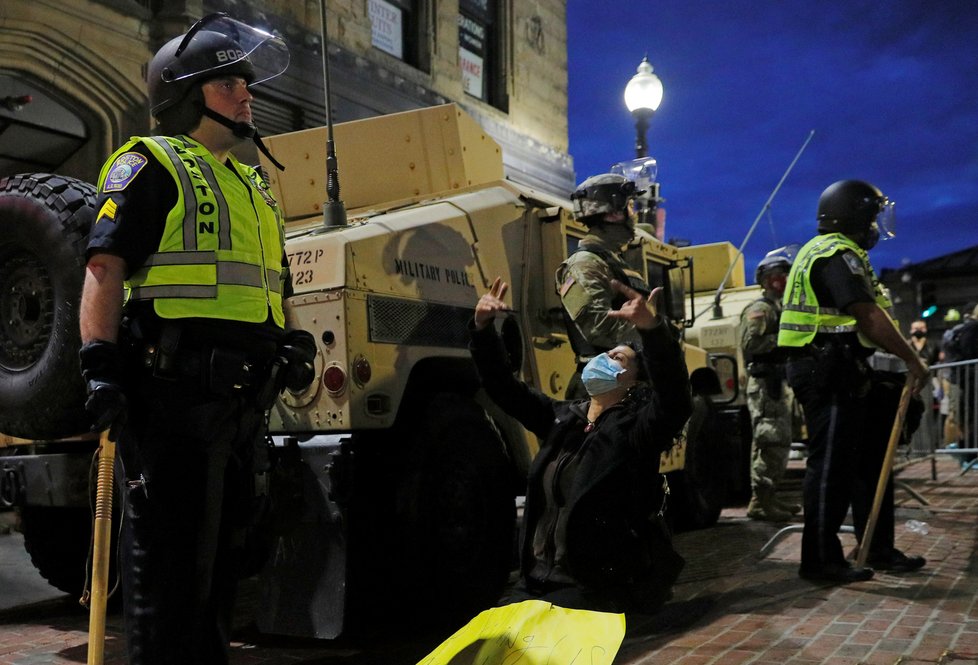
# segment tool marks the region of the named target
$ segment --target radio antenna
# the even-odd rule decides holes
[[[326,191],[328,199],[324,204],[324,227],[328,228],[332,227],[345,226],[347,222],[345,206],[340,198],[340,188],[336,155],[333,134],[333,124],[330,99],[330,79],[328,57],[328,48],[326,10],[326,0],[321,0],[320,4],[322,56],[323,64],[324,94],[324,105],[326,117],[327,135],[326,160]]]
[[[813,137],[816,130],[811,130],[804,142],[784,173],[755,219],[728,268],[717,290],[713,306],[713,319],[723,318],[723,310],[720,303],[724,287],[734,268],[738,259],[742,258],[744,248],[751,237],[763,215],[770,210],[771,203],[800,157]]]

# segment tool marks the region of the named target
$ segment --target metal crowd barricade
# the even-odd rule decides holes
[[[936,455],[953,455],[959,458],[965,471],[973,466],[978,467],[978,460],[971,464],[978,454],[978,359],[931,365],[931,381],[919,393],[925,405],[920,423],[912,437],[909,446],[901,451],[904,462],[897,462],[896,467],[926,458],[934,459]],[[879,352],[870,358],[870,363],[874,368],[900,372],[906,372],[905,364],[894,355]],[[936,461],[932,467],[932,476],[936,477]]]
[[[978,465],[978,358],[959,362],[936,364],[932,366],[933,375],[937,380],[940,409],[937,419],[937,444],[932,450],[933,454],[954,455],[962,465],[962,475]]]

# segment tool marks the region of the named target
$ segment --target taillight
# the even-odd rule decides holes
[[[342,393],[346,386],[347,376],[344,370],[338,365],[330,365],[325,370],[323,374],[323,384],[328,394],[336,396]]]
[[[364,356],[357,356],[354,361],[353,366],[353,373],[354,379],[361,387],[370,381],[372,373],[372,370],[369,362]]]

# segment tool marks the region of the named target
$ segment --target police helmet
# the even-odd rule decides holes
[[[890,237],[894,236],[893,217],[893,204],[878,188],[867,182],[856,180],[843,180],[834,183],[825,189],[819,198],[817,211],[818,229],[819,233],[875,233]]]
[[[189,133],[199,123],[203,110],[203,94],[199,88],[205,81],[221,76],[242,76],[250,86],[280,75],[289,64],[289,51],[284,42],[279,38],[233,19],[222,12],[206,16],[195,23],[188,32],[167,42],[155,55],[148,68],[148,90],[151,113],[160,122],[160,130],[165,134]]]
[[[576,219],[587,225],[601,222],[606,214],[621,212],[625,215],[621,223],[626,223],[628,218],[627,207],[629,200],[642,193],[636,189],[635,183],[622,175],[610,173],[606,173],[590,177],[580,183],[570,197]]]

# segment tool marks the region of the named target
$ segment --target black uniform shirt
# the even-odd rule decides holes
[[[89,236],[87,257],[103,252],[120,257],[126,262],[126,279],[130,278],[159,247],[165,228],[167,215],[178,200],[177,185],[170,174],[144,144],[138,143],[130,150],[148,157],[147,163],[122,190],[110,192],[100,192],[96,206],[97,216]],[[269,316],[264,323],[258,324],[217,319],[190,318],[182,320],[187,334],[202,342],[219,342],[233,344],[243,335],[242,346],[251,346],[254,341],[278,338],[282,331],[274,322],[269,311]],[[164,321],[155,313],[151,302],[132,302],[126,308],[131,318],[136,319],[143,335],[150,339],[158,335]],[[291,281],[287,277],[282,296],[287,298],[292,294]],[[283,268],[287,268],[287,257],[283,256]]]
[[[875,295],[870,276],[865,273],[862,260],[851,250],[844,250],[826,258],[818,259],[812,264],[810,281],[820,307],[833,307],[843,311],[853,304],[865,302],[875,303]],[[843,333],[847,345],[857,348],[861,347],[855,333]],[[818,333],[814,341],[819,342],[827,333]]]

